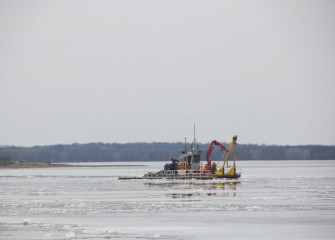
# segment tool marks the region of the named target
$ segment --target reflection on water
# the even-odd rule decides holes
[[[167,196],[171,196],[173,198],[187,198],[195,196],[200,196],[200,194],[198,193],[174,193],[170,194],[167,194]]]
[[[202,196],[209,196],[213,197],[218,196],[236,196],[237,187],[240,183],[240,181],[232,181],[224,182],[220,181],[214,182],[193,182],[177,181],[172,182],[147,182],[144,184],[152,190],[164,189],[168,189],[171,191],[176,191],[178,192],[167,193],[166,196],[174,198],[196,198]],[[198,201],[197,199],[193,201]]]
[[[176,181],[172,182],[145,182],[145,186],[146,185],[150,187],[156,187],[174,189],[178,189],[182,188],[187,189],[202,188],[208,190],[226,190],[224,189],[232,190],[236,190],[237,185],[241,183],[240,181],[222,182],[187,182],[183,181],[177,182],[179,181]]]
[[[212,190],[213,189],[217,189],[226,190],[224,189],[232,190],[236,190],[237,185],[241,183],[239,182],[217,182],[215,183],[214,183],[210,186]]]

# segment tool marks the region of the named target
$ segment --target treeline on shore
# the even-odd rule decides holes
[[[43,162],[55,163],[62,162],[109,162],[132,161],[168,161],[173,157],[178,157],[181,151],[185,149],[184,143],[166,143],[155,142],[151,143],[127,143],[123,144],[117,143],[95,143],[62,145],[64,144],[44,146],[25,147],[9,146],[0,146],[0,162],[16,161]],[[335,146],[311,145],[289,146],[266,145],[244,144],[237,144],[237,159],[240,160],[331,160],[335,159]],[[206,161],[206,154],[209,144],[199,144],[199,147],[202,151],[202,160]],[[211,159],[219,159],[222,153],[219,149],[214,149]],[[227,146],[229,144],[223,143]]]

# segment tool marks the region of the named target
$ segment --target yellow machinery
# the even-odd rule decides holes
[[[221,178],[238,178],[242,175],[241,174],[236,172],[236,146],[237,136],[234,136],[226,151],[223,154],[220,160],[217,165],[217,169],[218,169],[214,174],[216,177]],[[230,155],[233,155],[232,164],[232,165],[229,169],[228,164],[228,162]],[[222,163],[221,167],[220,168],[220,163]],[[225,165],[226,167],[228,169],[225,169]]]

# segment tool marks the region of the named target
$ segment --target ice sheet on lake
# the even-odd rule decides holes
[[[239,180],[135,180],[125,181],[118,180],[117,176],[142,174],[145,169],[158,170],[164,163],[145,163],[146,167],[102,168],[97,167],[91,168],[23,169],[0,171],[0,239],[156,239],[221,239],[226,236],[235,239],[279,239],[288,234],[293,239],[335,239],[335,231],[333,227],[335,223],[335,161],[281,161],[259,162],[239,162],[243,175]]]

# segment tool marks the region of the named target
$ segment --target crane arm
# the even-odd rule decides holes
[[[217,146],[223,151],[227,151],[227,148],[219,142],[215,140],[213,140],[209,146],[209,147],[207,151],[206,157],[207,163],[205,167],[206,170],[210,170],[212,164],[211,163],[211,154],[215,146]]]

